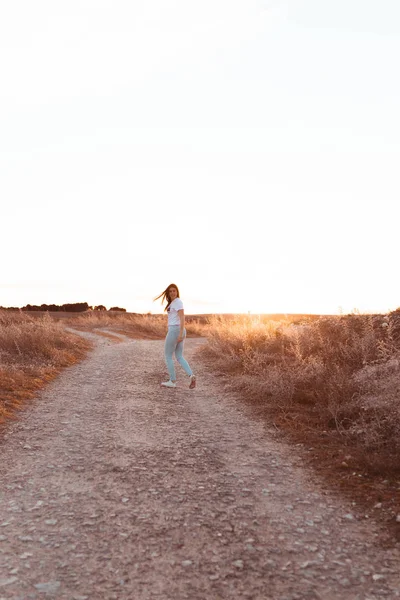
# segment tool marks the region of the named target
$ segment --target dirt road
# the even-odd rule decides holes
[[[161,341],[124,341],[118,345],[98,336],[96,348],[84,362],[65,371],[6,431],[0,445],[0,599],[141,600],[256,599],[302,600],[315,599],[368,600],[400,597],[400,547],[382,548],[379,544],[379,527],[359,513],[356,507],[331,495],[302,465],[295,449],[284,444],[245,408],[195,357],[202,340],[188,339],[185,351],[198,376],[198,387],[191,392],[182,372],[178,389],[161,389],[158,384],[165,373]]]

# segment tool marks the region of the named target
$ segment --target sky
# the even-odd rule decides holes
[[[162,305],[152,300],[171,283],[177,284],[187,313],[296,313],[387,312],[400,307],[400,279],[398,275],[399,236],[395,210],[400,198],[400,79],[397,72],[400,53],[400,3],[396,0],[213,0],[13,0],[0,0],[0,177],[1,233],[0,306],[81,302],[123,307],[132,312],[162,312]]]

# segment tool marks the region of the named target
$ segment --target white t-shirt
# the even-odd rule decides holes
[[[180,323],[180,319],[179,316],[178,311],[183,309],[183,303],[181,299],[180,298],[176,298],[170,305],[167,310],[168,314],[168,326],[178,325],[179,327]]]

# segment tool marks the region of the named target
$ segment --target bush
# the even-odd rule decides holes
[[[387,316],[350,315],[334,317],[321,317],[315,320],[296,324],[284,322],[264,322],[258,317],[245,316],[227,320],[220,318],[211,320],[208,335],[209,342],[204,351],[220,371],[235,375],[234,384],[247,398],[260,404],[273,416],[291,419],[297,424],[301,421],[305,426],[334,432],[363,448],[371,466],[377,457],[367,456],[371,451],[394,454],[399,468],[400,434],[400,334],[400,313],[392,313]]]
[[[61,368],[72,364],[82,357],[89,346],[87,342],[64,330],[61,324],[47,315],[34,317],[21,312],[0,311],[0,421],[11,414],[25,399],[29,398],[47,381],[56,375]]]

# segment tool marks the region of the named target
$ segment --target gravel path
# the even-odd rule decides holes
[[[206,372],[195,352],[204,341],[190,338],[186,344],[186,354],[198,373],[198,387],[190,392],[182,375],[178,389],[161,389],[158,382],[165,373],[161,341],[124,341],[116,344],[98,336],[95,348],[86,360],[66,371],[6,429],[0,448],[0,599],[141,600],[305,599],[373,600],[383,598],[400,598],[400,547],[380,548],[378,526],[355,512],[355,507],[331,495],[302,465],[293,448],[285,445],[258,420],[252,416],[216,376]]]

